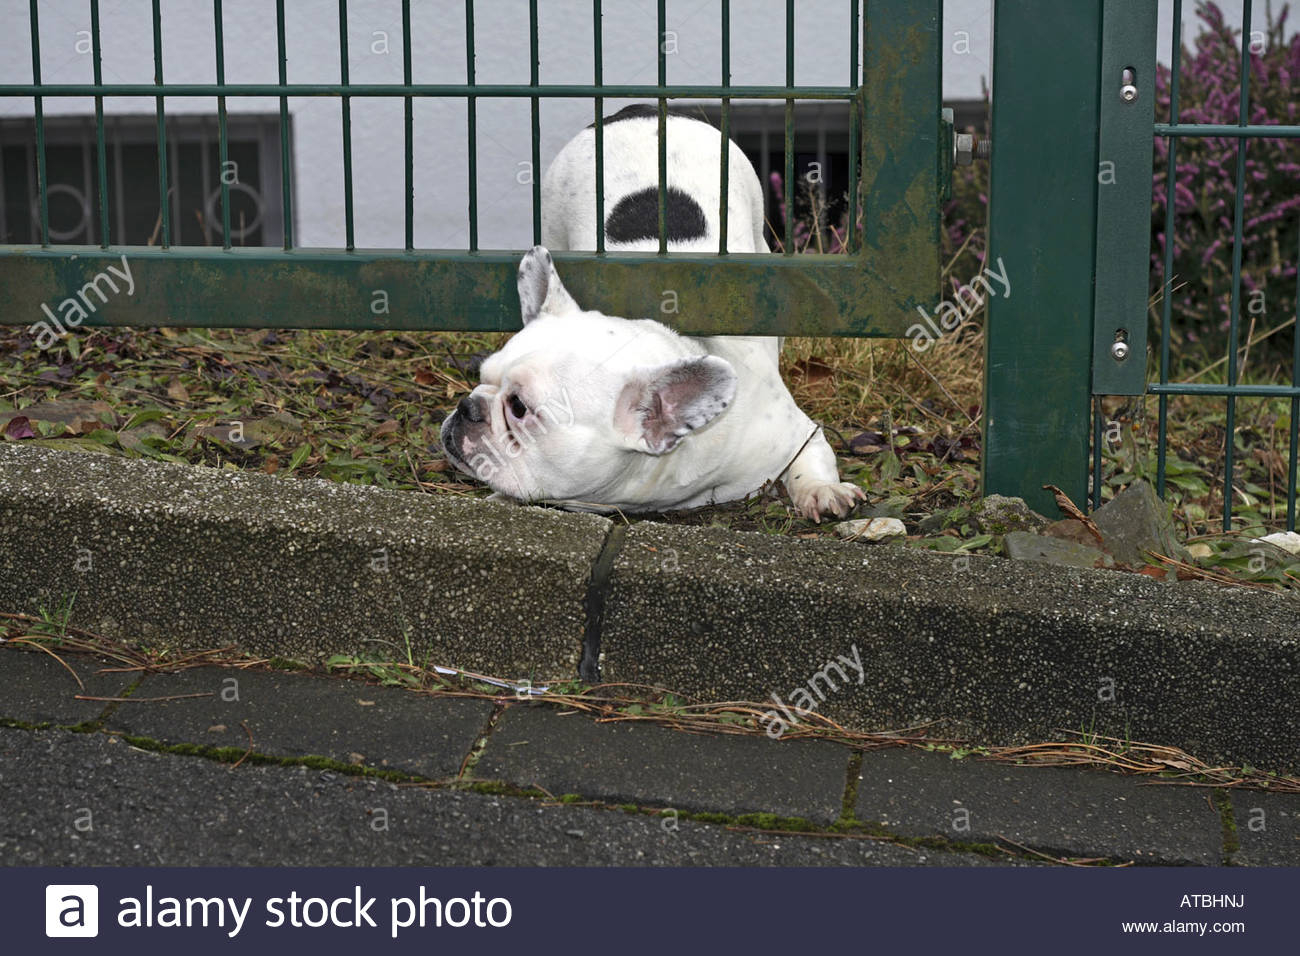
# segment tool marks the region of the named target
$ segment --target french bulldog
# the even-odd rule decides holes
[[[865,495],[859,487],[839,480],[835,456],[819,426],[800,410],[778,373],[779,339],[772,337],[683,337],[657,320],[616,317],[581,307],[565,289],[548,249],[595,251],[594,130],[589,126],[562,149],[547,171],[541,188],[543,243],[524,254],[517,276],[523,329],[480,365],[480,382],[442,423],[441,438],[446,455],[459,470],[487,483],[502,498],[598,511],[661,512],[741,499],[780,479],[799,513],[818,522],[825,515],[845,516]],[[658,250],[658,111],[646,106],[628,108],[604,120],[606,250]],[[669,250],[717,250],[721,135],[710,123],[674,113],[668,117],[667,224]],[[762,190],[752,165],[735,143],[729,143],[728,252],[765,252]]]

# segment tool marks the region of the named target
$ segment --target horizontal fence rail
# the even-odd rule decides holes
[[[0,324],[30,325],[83,291],[124,255],[132,268],[136,292],[97,301],[83,321],[88,325],[512,330],[520,326],[514,273],[521,250],[485,250],[478,247],[477,102],[488,97],[529,102],[532,169],[541,171],[539,103],[548,98],[591,98],[594,102],[597,250],[557,254],[566,284],[583,305],[637,318],[652,313],[666,288],[679,293],[674,325],[689,333],[901,336],[939,301],[939,206],[946,166],[941,150],[939,26],[942,0],[871,0],[863,17],[859,0],[848,0],[843,24],[852,64],[844,87],[795,84],[795,3],[785,4],[786,84],[734,86],[730,78],[731,4],[723,0],[720,83],[669,85],[663,43],[667,3],[658,2],[658,81],[653,84],[605,84],[602,77],[605,9],[593,0],[594,77],[590,84],[542,84],[538,41],[541,4],[530,0],[529,83],[476,82],[475,0],[465,1],[466,83],[439,84],[412,82],[411,2],[402,2],[403,83],[353,83],[348,75],[348,2],[338,0],[339,83],[290,83],[284,1],[275,3],[278,83],[240,83],[227,76],[223,4],[213,0],[214,83],[165,83],[163,73],[163,4],[152,2],[154,83],[104,83],[100,72],[99,0],[91,0],[94,83],[42,82],[38,0],[29,0],[33,81],[0,85],[0,98],[29,97],[34,104],[40,244],[0,247]],[[799,101],[839,101],[848,114],[850,139],[849,238],[846,255],[791,255],[792,216],[786,217],[782,255],[727,253],[728,139],[731,101],[784,101],[786,190],[793,191],[794,104]],[[283,248],[231,247],[230,184],[221,184],[222,248],[177,246],[168,169],[167,100],[216,97],[219,152],[223,168],[228,156],[227,101],[231,96],[278,99]],[[617,98],[653,100],[659,116],[659,255],[615,253],[604,250],[604,101]],[[721,100],[720,241],[716,255],[668,252],[666,227],[667,163],[665,128],[670,100]],[[468,249],[416,249],[413,102],[417,97],[463,100],[466,108]],[[404,100],[404,249],[358,249],[355,242],[351,114],[356,97]],[[289,99],[299,97],[339,98],[341,106],[345,246],[335,249],[299,249],[294,240],[294,174]],[[159,245],[142,247],[110,244],[104,100],[123,97],[153,97],[158,159]],[[44,101],[48,98],[94,97],[100,245],[50,245]],[[533,176],[531,217],[534,243],[541,240],[540,176]],[[384,289],[389,309],[378,316],[369,307],[373,290]]]

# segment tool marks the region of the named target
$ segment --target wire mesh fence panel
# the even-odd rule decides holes
[[[669,83],[665,37],[669,36],[666,0],[656,6],[657,77],[654,83],[606,82],[608,24],[629,12],[623,5],[592,0],[592,82],[543,83],[541,31],[559,8],[528,2],[528,45],[509,54],[527,61],[527,82],[484,82],[475,65],[491,35],[483,26],[492,10],[469,0],[464,5],[464,82],[428,83],[416,79],[412,3],[400,4],[400,82],[359,82],[353,74],[348,0],[337,3],[337,77],[294,82],[293,32],[284,0],[274,4],[273,81],[247,82],[230,71],[231,13],[213,0],[211,27],[165,17],[167,6],[152,0],[148,21],[131,25],[151,37],[153,82],[119,82],[102,72],[100,3],[89,5],[94,70],[91,82],[52,83],[42,77],[41,0],[30,0],[31,81],[0,83],[0,102],[31,101],[33,241],[0,247],[0,323],[30,325],[39,306],[73,297],[124,256],[133,270],[134,292],[82,309],[86,325],[511,330],[519,325],[514,277],[519,248],[483,248],[480,120],[485,102],[527,104],[530,169],[542,168],[542,107],[551,100],[593,101],[597,234],[595,252],[558,252],[568,286],[584,301],[613,314],[642,315],[669,288],[679,293],[674,325],[688,333],[904,336],[919,309],[932,310],[939,298],[940,202],[951,160],[940,110],[940,0],[847,0],[835,23],[816,26],[826,43],[842,44],[852,65],[841,86],[796,84],[796,4],[783,4],[784,84],[733,84],[729,55],[735,26],[729,1],[719,6],[721,71],[717,83]],[[774,254],[728,252],[728,196],[737,173],[720,149],[717,252],[669,251],[669,115],[674,103],[717,104],[725,143],[736,103],[783,105],[785,186],[794,178],[797,108],[819,102],[842,109],[849,140],[846,234],[837,253],[795,255],[794,214],[776,226]],[[605,250],[606,102],[616,99],[642,100],[658,116],[658,251],[631,253]],[[464,107],[466,241],[461,248],[424,248],[417,244],[419,109],[428,102],[454,102]],[[400,102],[402,133],[388,136],[382,148],[401,151],[402,235],[400,249],[358,246],[355,118],[362,103]],[[49,104],[93,98],[92,207],[81,245],[63,243],[50,230]],[[304,248],[298,237],[300,179],[316,169],[295,154],[295,111],[310,101],[339,103],[341,242]],[[130,190],[110,183],[114,102],[131,97],[152,99],[156,224],[143,243],[113,233]],[[237,149],[229,103],[264,100],[271,129],[261,141],[256,210],[241,210],[246,185],[225,175]],[[169,43],[192,41],[201,27],[214,57],[212,82],[170,82],[163,72]],[[181,123],[211,120],[204,142],[199,174],[180,158]],[[543,232],[542,178],[534,174],[527,208],[516,211],[539,243]],[[209,198],[199,202],[204,242],[221,235],[220,244],[189,246],[191,192],[200,181]],[[388,308],[379,314],[367,307],[374,289],[384,289]]]

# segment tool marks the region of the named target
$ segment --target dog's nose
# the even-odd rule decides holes
[[[475,423],[483,422],[484,418],[481,413],[479,404],[472,395],[467,395],[462,398],[458,404],[458,410],[464,417],[467,421]]]

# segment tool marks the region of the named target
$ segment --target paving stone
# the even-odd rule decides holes
[[[1232,858],[1234,864],[1258,865],[1300,866],[1300,794],[1235,790],[1230,793],[1239,848]]]
[[[688,820],[674,821],[613,810],[548,805],[524,798],[409,787],[308,768],[244,764],[237,769],[200,758],[138,751],[107,735],[0,729],[0,792],[7,798],[0,819],[0,865],[289,866],[660,866],[948,866],[1033,865],[1027,861],[924,848],[916,850],[875,841],[737,832]],[[93,830],[81,832],[73,824],[92,811]]]
[[[119,697],[139,676],[137,672],[108,674],[97,673],[101,668],[121,666],[118,662],[83,654],[63,653],[59,655],[77,674],[85,686],[84,690],[58,660],[46,653],[22,651],[15,647],[0,648],[0,718],[29,723],[52,723],[58,725],[75,725],[98,717],[110,706],[105,702],[76,700],[75,695],[102,697]]]
[[[827,824],[837,819],[841,810],[848,751],[835,744],[807,740],[773,741],[764,737],[695,735],[646,724],[597,723],[581,715],[565,716],[550,708],[513,706],[500,718],[473,773],[477,779],[500,780],[522,787],[538,786],[557,796],[568,793],[613,803],[632,802],[696,812],[718,812],[732,815],[765,812]]]
[[[1222,825],[1220,815],[1207,804],[1206,792],[1195,788],[1142,786],[1137,779],[1103,771],[1079,768],[1022,767],[911,749],[899,749],[865,754],[858,786],[855,816],[864,821],[877,821],[896,834],[914,837],[938,836],[961,842],[998,844],[1000,836],[1048,854],[1075,857],[1108,857],[1150,864],[1218,865],[1222,860]]]
[[[247,748],[250,739],[240,723],[246,721],[257,753],[280,757],[323,756],[342,762],[400,771],[436,779],[454,777],[488,719],[492,706],[488,701],[437,697],[340,678],[316,678],[304,674],[207,667],[148,677],[133,696],[139,698],[169,697],[192,694],[209,695],[176,700],[122,703],[106,722],[106,728],[171,744],[188,743],[217,747]]]

